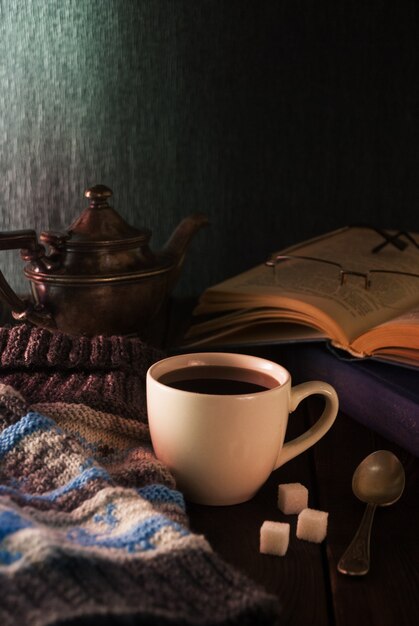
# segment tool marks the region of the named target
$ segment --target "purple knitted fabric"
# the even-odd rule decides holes
[[[196,535],[189,530],[182,494],[176,490],[172,475],[154,456],[149,439],[145,395],[145,375],[149,366],[163,355],[137,339],[115,337],[71,337],[23,325],[0,329],[0,625],[5,626],[25,625],[42,626],[61,622],[87,624],[232,624],[276,624],[279,615],[277,601],[225,563],[214,553],[204,537]]]

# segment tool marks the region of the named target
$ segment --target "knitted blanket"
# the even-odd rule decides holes
[[[153,455],[147,424],[145,394],[145,372],[162,354],[138,340],[115,337],[74,337],[21,325],[9,328],[0,328],[0,625],[5,626],[42,626],[59,623],[74,624],[247,624],[276,624],[278,613],[277,601],[221,560],[204,538],[190,531],[182,495],[175,487],[172,475]]]

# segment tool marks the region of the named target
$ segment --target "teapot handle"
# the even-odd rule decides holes
[[[22,321],[28,321],[38,326],[51,329],[55,329],[56,325],[50,313],[46,311],[42,305],[33,303],[20,298],[11,287],[0,270],[0,299],[4,300],[12,308],[12,314],[14,318]],[[24,260],[33,260],[38,259],[45,255],[45,248],[39,244],[34,230],[18,230],[5,233],[0,233],[0,250],[4,250],[21,249],[21,255]]]

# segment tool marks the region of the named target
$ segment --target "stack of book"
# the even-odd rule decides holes
[[[292,374],[293,384],[310,380],[323,380],[330,383],[337,391],[341,408],[344,413],[419,457],[419,371],[412,368],[396,367],[392,364],[369,359],[347,360],[343,353],[339,354],[324,344],[312,344],[289,346],[279,351],[279,357],[284,365]]]
[[[419,234],[387,233],[366,227],[346,227],[273,254],[269,261],[207,289],[202,295],[194,312],[194,321],[184,339],[183,346],[187,351],[206,349],[239,349],[244,351],[246,347],[291,343],[294,347],[285,351],[290,357],[289,367],[292,373],[305,380],[316,378],[328,381],[337,389],[344,412],[419,455],[419,245]],[[342,351],[349,356],[342,359]]]

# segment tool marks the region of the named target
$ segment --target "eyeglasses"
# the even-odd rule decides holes
[[[362,279],[361,283],[366,290],[371,288],[373,277],[384,276],[406,277],[414,279],[419,279],[419,274],[404,271],[380,269],[370,269],[363,272],[344,268],[340,263],[320,258],[308,256],[291,255],[273,254],[265,263],[265,265],[274,269],[280,264],[295,260],[318,264],[323,264],[323,268],[328,268],[335,272],[340,286],[342,286],[346,283],[348,276],[357,277]],[[417,285],[419,288],[419,280]]]

